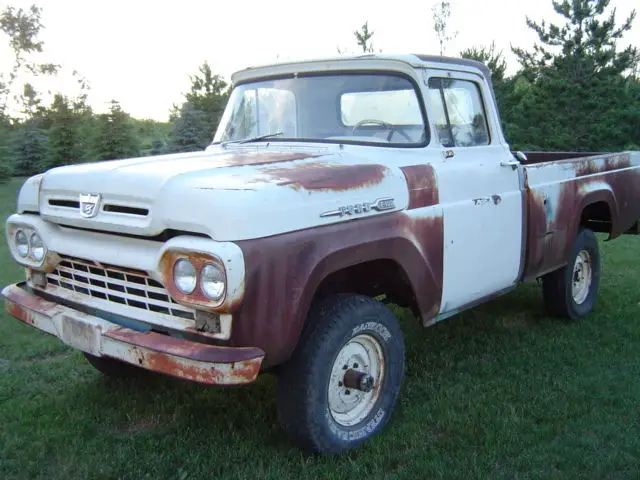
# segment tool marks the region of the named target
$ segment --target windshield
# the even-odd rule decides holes
[[[352,142],[414,146],[423,145],[428,141],[421,108],[413,83],[403,76],[390,74],[350,74],[339,74],[304,76],[267,80],[239,85],[233,90],[214,138],[214,143],[233,141],[254,141],[263,136],[265,141],[300,140],[309,141]]]

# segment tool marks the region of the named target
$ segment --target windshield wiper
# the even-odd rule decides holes
[[[271,133],[253,137],[242,139],[232,140],[221,142],[221,146],[225,146],[228,144],[233,144],[237,143],[241,144],[246,143],[258,141],[269,138],[282,135],[285,133],[282,131],[277,132]]]

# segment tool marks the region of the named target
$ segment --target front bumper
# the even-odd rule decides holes
[[[265,353],[261,349],[253,347],[226,347],[203,344],[154,332],[140,332],[111,323],[102,319],[44,299],[28,291],[17,284],[6,286],[2,291],[7,311],[14,317],[25,323],[55,336],[68,345],[93,355],[111,357],[153,371],[205,384],[226,385],[246,384],[256,380]]]

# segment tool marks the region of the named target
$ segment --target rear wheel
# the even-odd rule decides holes
[[[338,453],[355,447],[379,432],[387,422],[394,409],[404,374],[404,345],[401,331],[396,318],[387,307],[371,298],[358,295],[337,295],[322,302],[311,313],[308,328],[290,360],[279,371],[277,391],[278,416],[285,433],[304,450],[321,453]]]
[[[109,357],[102,357],[83,352],[86,359],[94,368],[106,376],[113,378],[127,378],[138,377],[148,372],[146,370],[131,364]]]
[[[543,295],[548,312],[552,315],[572,320],[585,316],[592,311],[597,299],[600,277],[600,256],[597,238],[590,229],[582,229],[576,239],[566,266],[543,277]]]

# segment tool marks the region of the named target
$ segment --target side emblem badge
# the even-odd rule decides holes
[[[352,205],[341,206],[338,209],[322,213],[319,217],[328,217],[337,216],[342,217],[346,215],[350,215],[366,213],[372,210],[380,212],[387,210],[391,210],[395,208],[395,203],[393,198],[382,198],[372,202],[365,202]]]
[[[99,194],[80,194],[79,197],[80,213],[82,217],[89,218],[96,216],[99,210],[99,208],[101,197]]]

